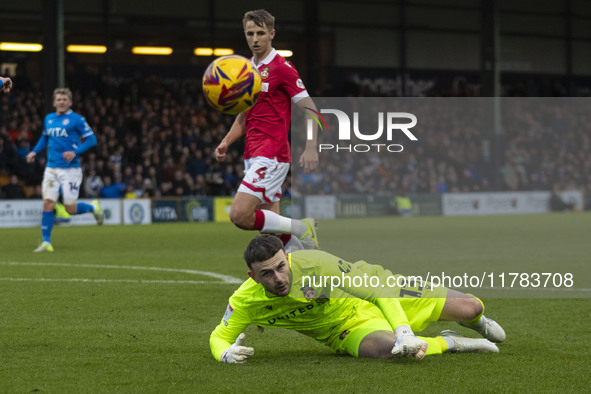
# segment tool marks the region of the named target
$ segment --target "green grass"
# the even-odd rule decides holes
[[[332,354],[329,349],[298,333],[269,328],[262,333],[252,326],[247,331],[247,343],[255,348],[255,356],[243,365],[218,364],[209,353],[208,335],[221,319],[229,296],[238,285],[221,283],[219,279],[186,270],[213,272],[246,279],[246,267],[240,255],[252,234],[225,224],[182,223],[146,226],[56,227],[52,241],[56,250],[53,254],[31,254],[40,237],[38,229],[0,229],[0,393],[46,392],[51,393],[288,392],[525,392],[588,392],[591,382],[590,303],[588,298],[559,298],[591,294],[582,290],[578,293],[507,291],[499,298],[486,298],[487,315],[499,321],[509,335],[499,354],[449,354],[417,360],[365,360]],[[365,259],[405,273],[485,269],[530,272],[543,269],[558,272],[574,271],[580,288],[590,280],[588,271],[590,214],[449,218],[388,218],[322,221],[319,234],[323,248],[349,260]],[[461,333],[471,334],[451,323],[431,325],[423,334],[434,335],[444,328],[457,328]],[[178,270],[145,270],[144,266]],[[138,267],[117,269],[99,266]]]

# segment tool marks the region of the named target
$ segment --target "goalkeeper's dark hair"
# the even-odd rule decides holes
[[[267,11],[263,9],[251,11],[246,12],[243,18],[243,27],[245,28],[247,23],[252,20],[257,26],[262,27],[265,25],[268,31],[273,31],[274,27],[275,18]]]
[[[268,234],[262,234],[251,240],[244,253],[244,258],[249,268],[252,269],[252,264],[258,262],[263,262],[273,257],[279,250],[283,250],[283,243],[277,236]]]

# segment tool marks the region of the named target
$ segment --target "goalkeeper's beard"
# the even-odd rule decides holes
[[[280,285],[278,285],[275,287],[275,291],[273,293],[278,296],[287,296],[285,295],[289,294],[290,288],[290,286],[288,282],[285,282]]]
[[[286,278],[286,280],[276,284],[272,292],[274,295],[282,297],[287,296],[290,292],[292,280],[292,274],[291,270],[290,270]]]

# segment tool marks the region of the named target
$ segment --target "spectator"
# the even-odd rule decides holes
[[[16,172],[17,168],[17,149],[15,144],[11,141],[10,137],[4,128],[0,128],[0,171]]]
[[[179,196],[190,195],[191,188],[186,179],[182,171],[176,170],[174,173],[174,180],[172,181],[173,189],[173,195]]]
[[[37,185],[33,187],[33,191],[29,196],[28,198],[31,199],[42,199],[42,189],[41,185]]]
[[[89,170],[89,174],[86,178],[84,183],[84,187],[85,197],[90,198],[96,198],[101,196],[101,190],[104,185],[103,181],[102,181],[101,177],[96,174],[96,170],[93,169]]]
[[[25,199],[26,195],[22,186],[20,185],[18,177],[15,175],[11,175],[10,182],[6,185],[2,187],[3,195],[4,193],[4,198],[9,199]]]
[[[126,199],[136,199],[139,197],[131,184],[127,184],[126,186],[125,193],[123,197]]]
[[[101,196],[104,198],[121,198],[125,190],[125,186],[122,182],[117,182],[113,184],[110,176],[104,176],[104,184],[101,190]],[[119,176],[120,178],[120,173]]]

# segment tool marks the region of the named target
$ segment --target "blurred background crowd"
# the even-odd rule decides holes
[[[354,155],[332,152],[320,155],[320,169],[312,174],[293,172],[295,189],[304,194],[358,194],[387,195],[417,193],[546,190],[583,190],[588,197],[591,193],[591,166],[589,125],[591,120],[585,109],[557,99],[534,111],[525,109],[512,99],[507,99],[503,108],[503,136],[499,139],[500,167],[491,167],[491,139],[484,131],[482,120],[454,123],[451,118],[425,124],[419,129],[420,143],[412,145],[401,154]],[[74,91],[73,110],[84,115],[97,136],[98,145],[82,156],[84,183],[80,197],[131,198],[186,196],[230,196],[236,191],[243,174],[243,142],[234,143],[225,163],[215,161],[213,151],[232,125],[233,117],[223,115],[208,107],[203,98],[199,79],[149,77],[116,77],[103,75],[97,67],[89,66],[77,73],[72,70],[67,84]],[[44,115],[41,89],[33,83],[17,79],[12,94],[0,96],[0,170],[1,198],[40,198],[45,155],[39,155],[35,164],[26,164],[25,157],[40,137]],[[343,95],[374,96],[380,94],[349,80],[339,93]],[[427,96],[477,96],[477,90],[464,89],[444,91],[435,87],[423,94]],[[504,90],[507,96],[525,96],[528,91],[507,85]],[[557,95],[561,92],[557,86],[550,94]],[[285,186],[289,194],[291,176]]]

